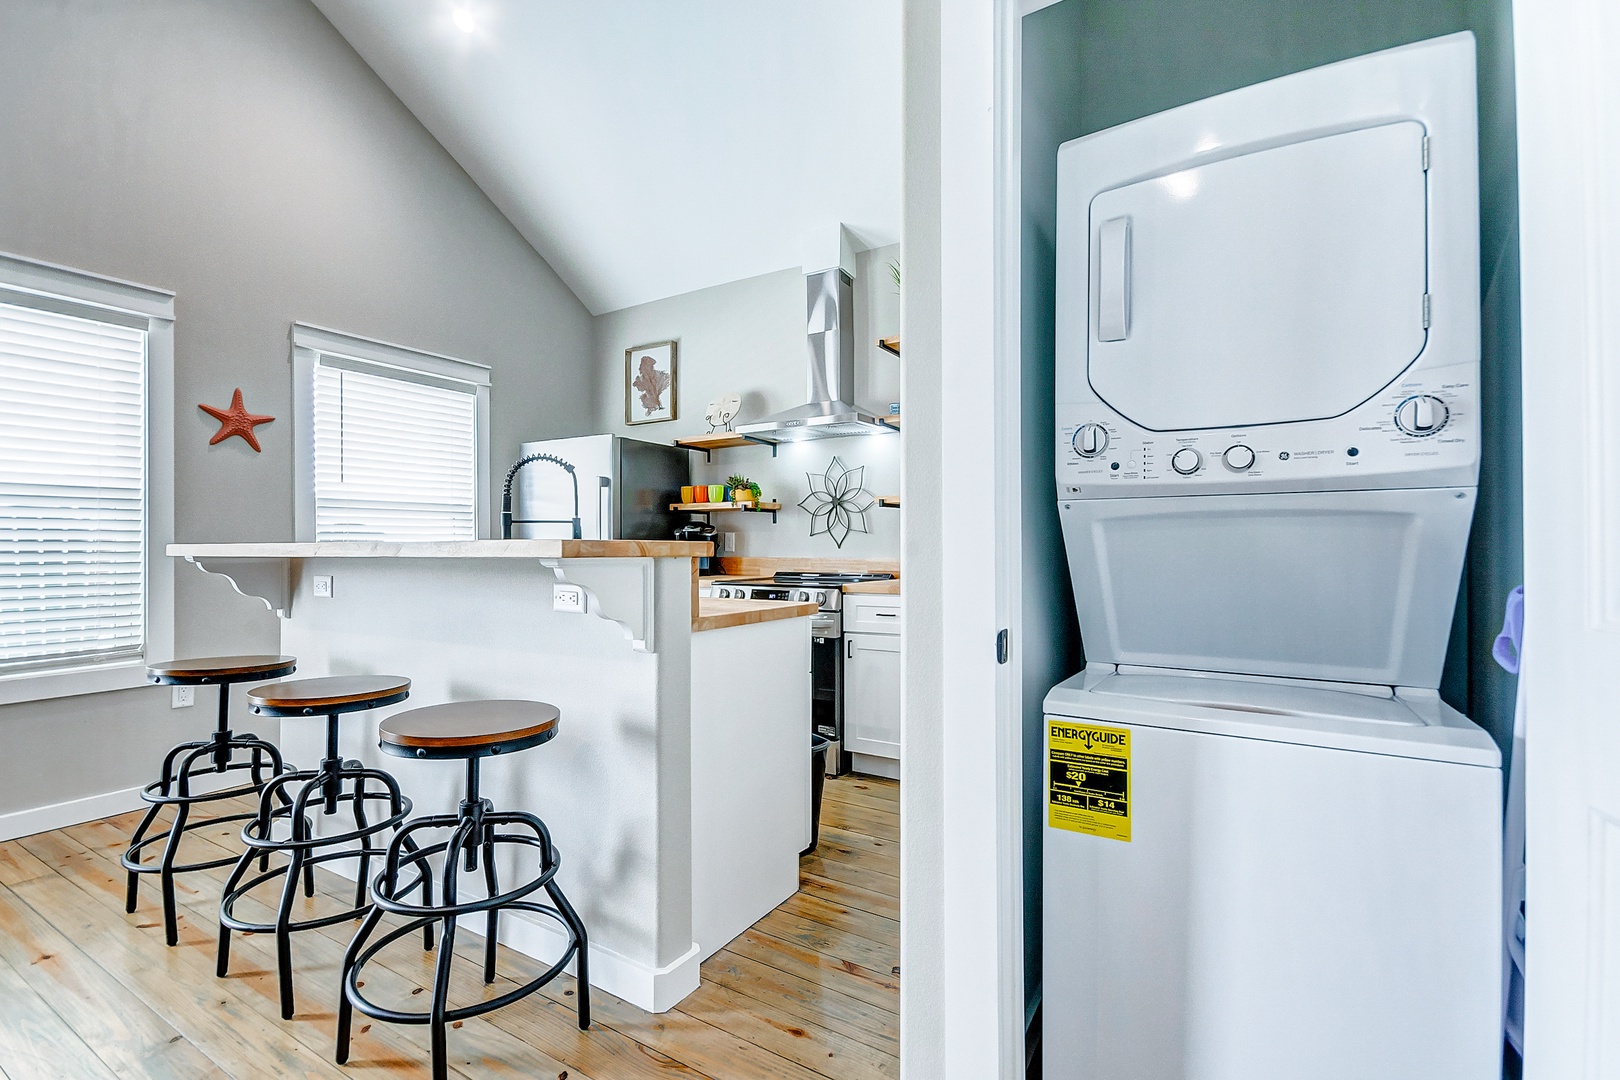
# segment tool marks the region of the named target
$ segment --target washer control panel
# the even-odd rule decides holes
[[[1476,483],[1479,435],[1477,377],[1473,364],[1426,371],[1415,370],[1345,416],[1253,427],[1161,432],[1139,428],[1097,399],[1057,405],[1057,494],[1060,499],[1159,496],[1175,494],[1358,488],[1381,485],[1414,486]]]

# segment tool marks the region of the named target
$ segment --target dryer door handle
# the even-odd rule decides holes
[[[1126,340],[1129,332],[1131,261],[1130,217],[1122,216],[1104,222],[1099,231],[1097,275],[1097,339],[1104,342]]]

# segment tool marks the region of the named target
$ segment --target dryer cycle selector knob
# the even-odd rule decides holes
[[[1072,446],[1076,453],[1085,458],[1093,458],[1105,453],[1109,442],[1107,431],[1102,425],[1093,423],[1079,425],[1072,438]]]
[[[1432,395],[1414,395],[1401,402],[1397,407],[1394,418],[1397,428],[1406,435],[1417,437],[1431,436],[1441,431],[1449,420],[1449,408],[1443,400]]]
[[[1226,466],[1236,471],[1246,471],[1254,465],[1256,456],[1252,448],[1242,444],[1235,444],[1227,449],[1223,455],[1223,460]]]
[[[1198,471],[1202,462],[1201,456],[1197,450],[1190,447],[1183,447],[1175,452],[1171,459],[1172,468],[1181,475],[1190,475]]]

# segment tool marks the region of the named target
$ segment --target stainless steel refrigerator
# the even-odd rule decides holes
[[[684,517],[669,510],[669,504],[680,501],[681,487],[691,483],[689,452],[673,445],[644,442],[611,435],[594,435],[575,438],[527,442],[520,445],[520,460],[541,456],[518,470],[512,485],[512,538],[572,539],[576,515],[581,539],[669,539]]]

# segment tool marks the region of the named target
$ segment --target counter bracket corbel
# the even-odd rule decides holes
[[[627,559],[541,559],[541,563],[552,570],[557,581],[580,586],[587,594],[587,611],[591,615],[617,624],[631,641],[635,650],[648,653],[656,652],[655,631],[655,579],[654,560],[650,558]],[[636,573],[625,573],[631,567]]]
[[[224,577],[238,594],[263,601],[271,611],[283,618],[289,617],[293,592],[292,585],[292,560],[285,558],[220,558],[185,556],[186,560],[205,573]]]

